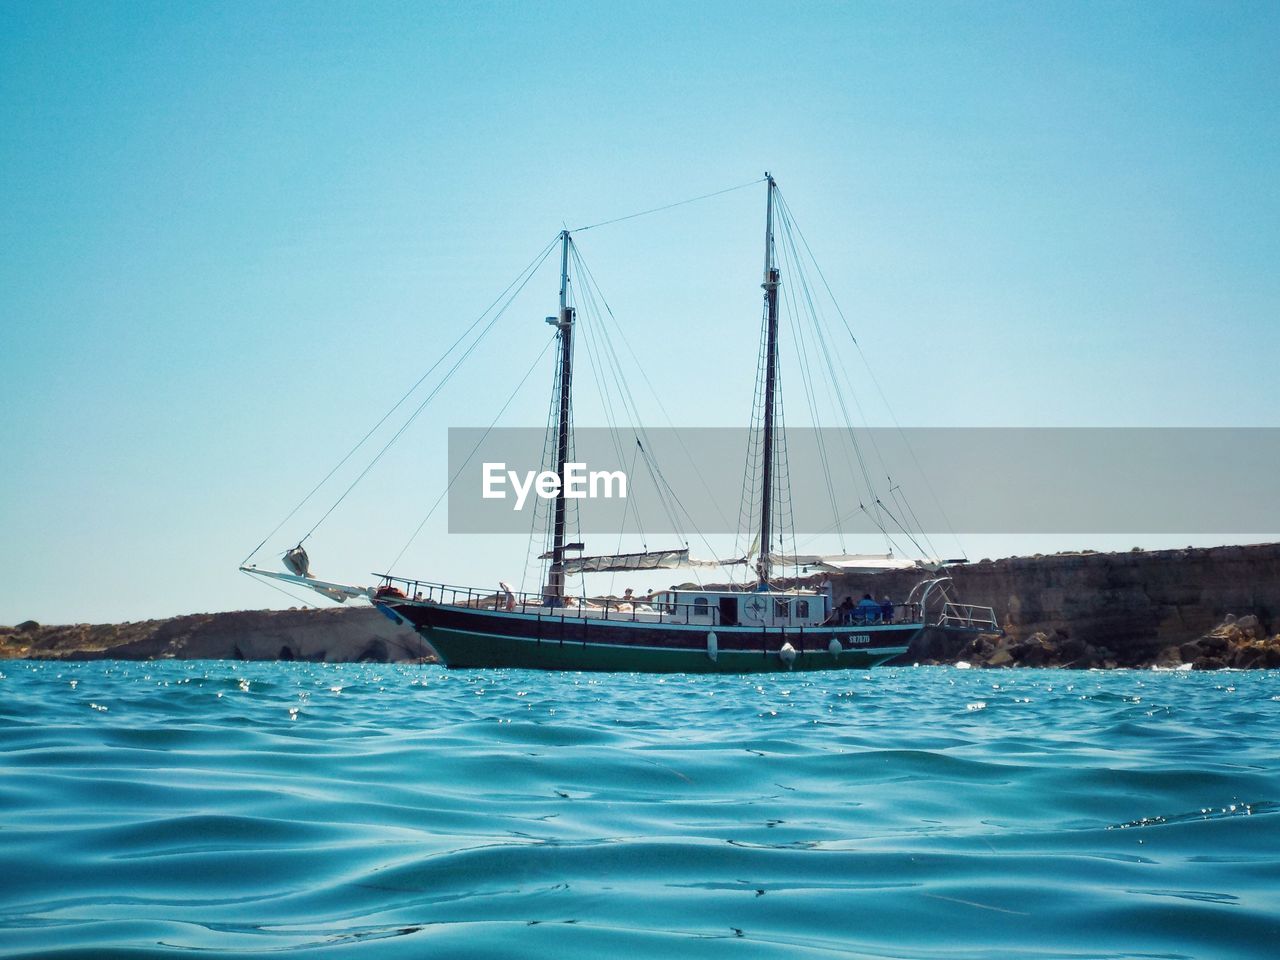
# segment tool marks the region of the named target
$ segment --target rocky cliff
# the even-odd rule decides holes
[[[248,611],[193,615],[127,624],[48,626],[29,623],[0,628],[0,656],[40,659],[218,659],[392,662],[429,659],[429,650],[413,630],[396,626],[370,606],[276,611]]]
[[[985,561],[951,568],[953,595],[961,601],[993,607],[1004,631],[1003,644],[992,638],[992,652],[1021,644],[1052,645],[1047,662],[1129,666],[1185,662],[1196,653],[1189,646],[1176,661],[1170,653],[1218,633],[1237,617],[1247,624],[1236,646],[1275,635],[1280,629],[1280,544],[1120,553],[1074,553]],[[905,598],[920,575],[913,572],[894,572],[865,577],[839,577],[833,584],[837,601],[845,595]],[[912,653],[921,659],[950,660],[962,658],[967,641],[931,635]],[[1228,653],[1217,665],[1234,665]]]

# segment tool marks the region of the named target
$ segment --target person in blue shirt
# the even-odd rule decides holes
[[[864,594],[864,596],[855,607],[854,616],[855,623],[866,624],[871,624],[879,622],[881,614],[881,609],[879,604],[871,598],[870,594]]]

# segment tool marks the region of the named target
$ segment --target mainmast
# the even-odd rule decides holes
[[[760,557],[757,569],[759,586],[767,587],[770,573],[772,488],[773,484],[773,443],[777,365],[778,302],[779,272],[774,261],[773,224],[775,183],[771,175],[766,173],[768,185],[765,248],[764,283],[766,310],[766,358],[762,455],[763,463],[759,545]]]
[[[574,311],[568,304],[568,261],[570,242],[570,232],[564,229],[561,233],[562,255],[558,318],[547,318],[559,329],[559,381],[560,385],[557,430],[556,475],[563,478],[569,454],[571,423],[572,335]],[[562,481],[555,500],[552,542],[550,551],[551,561],[544,598],[553,606],[561,606],[564,596],[564,566],[566,511],[565,489]]]

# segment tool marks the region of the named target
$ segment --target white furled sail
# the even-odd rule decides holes
[[[253,575],[305,586],[339,603],[358,598],[371,599],[374,592],[371,588],[318,580],[309,576],[263,570],[253,566],[241,566],[240,571]]]
[[[295,576],[310,578],[309,558],[304,548],[299,544],[285,553],[283,557],[284,564]]]
[[[932,562],[897,558],[890,554],[795,555],[771,554],[768,559],[771,565],[805,567],[821,572],[845,574],[870,574],[896,570],[919,569],[935,569],[938,565]]]
[[[566,575],[575,575],[586,573],[618,572],[669,569],[684,567],[717,567],[723,564],[719,561],[690,558],[688,548],[668,550],[650,551],[634,553],[580,557],[565,559],[564,566]]]

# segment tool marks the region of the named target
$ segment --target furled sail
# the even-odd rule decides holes
[[[371,598],[374,592],[371,588],[320,580],[304,575],[278,572],[260,569],[254,566],[241,566],[240,571],[253,575],[307,587],[337,602],[341,603],[348,599],[361,598]]]
[[[797,555],[771,554],[768,558],[771,564],[785,566],[806,567],[819,572],[867,574],[898,570],[925,568],[932,569],[937,567],[936,563],[894,557],[892,553],[884,554]]]
[[[285,553],[283,559],[285,566],[297,577],[310,578],[309,563],[309,558],[304,548],[299,544]]]
[[[690,558],[688,548],[668,550],[650,551],[634,553],[567,558],[564,562],[565,574],[570,576],[586,573],[616,572],[670,569],[685,567],[717,567],[722,565],[720,561]]]

